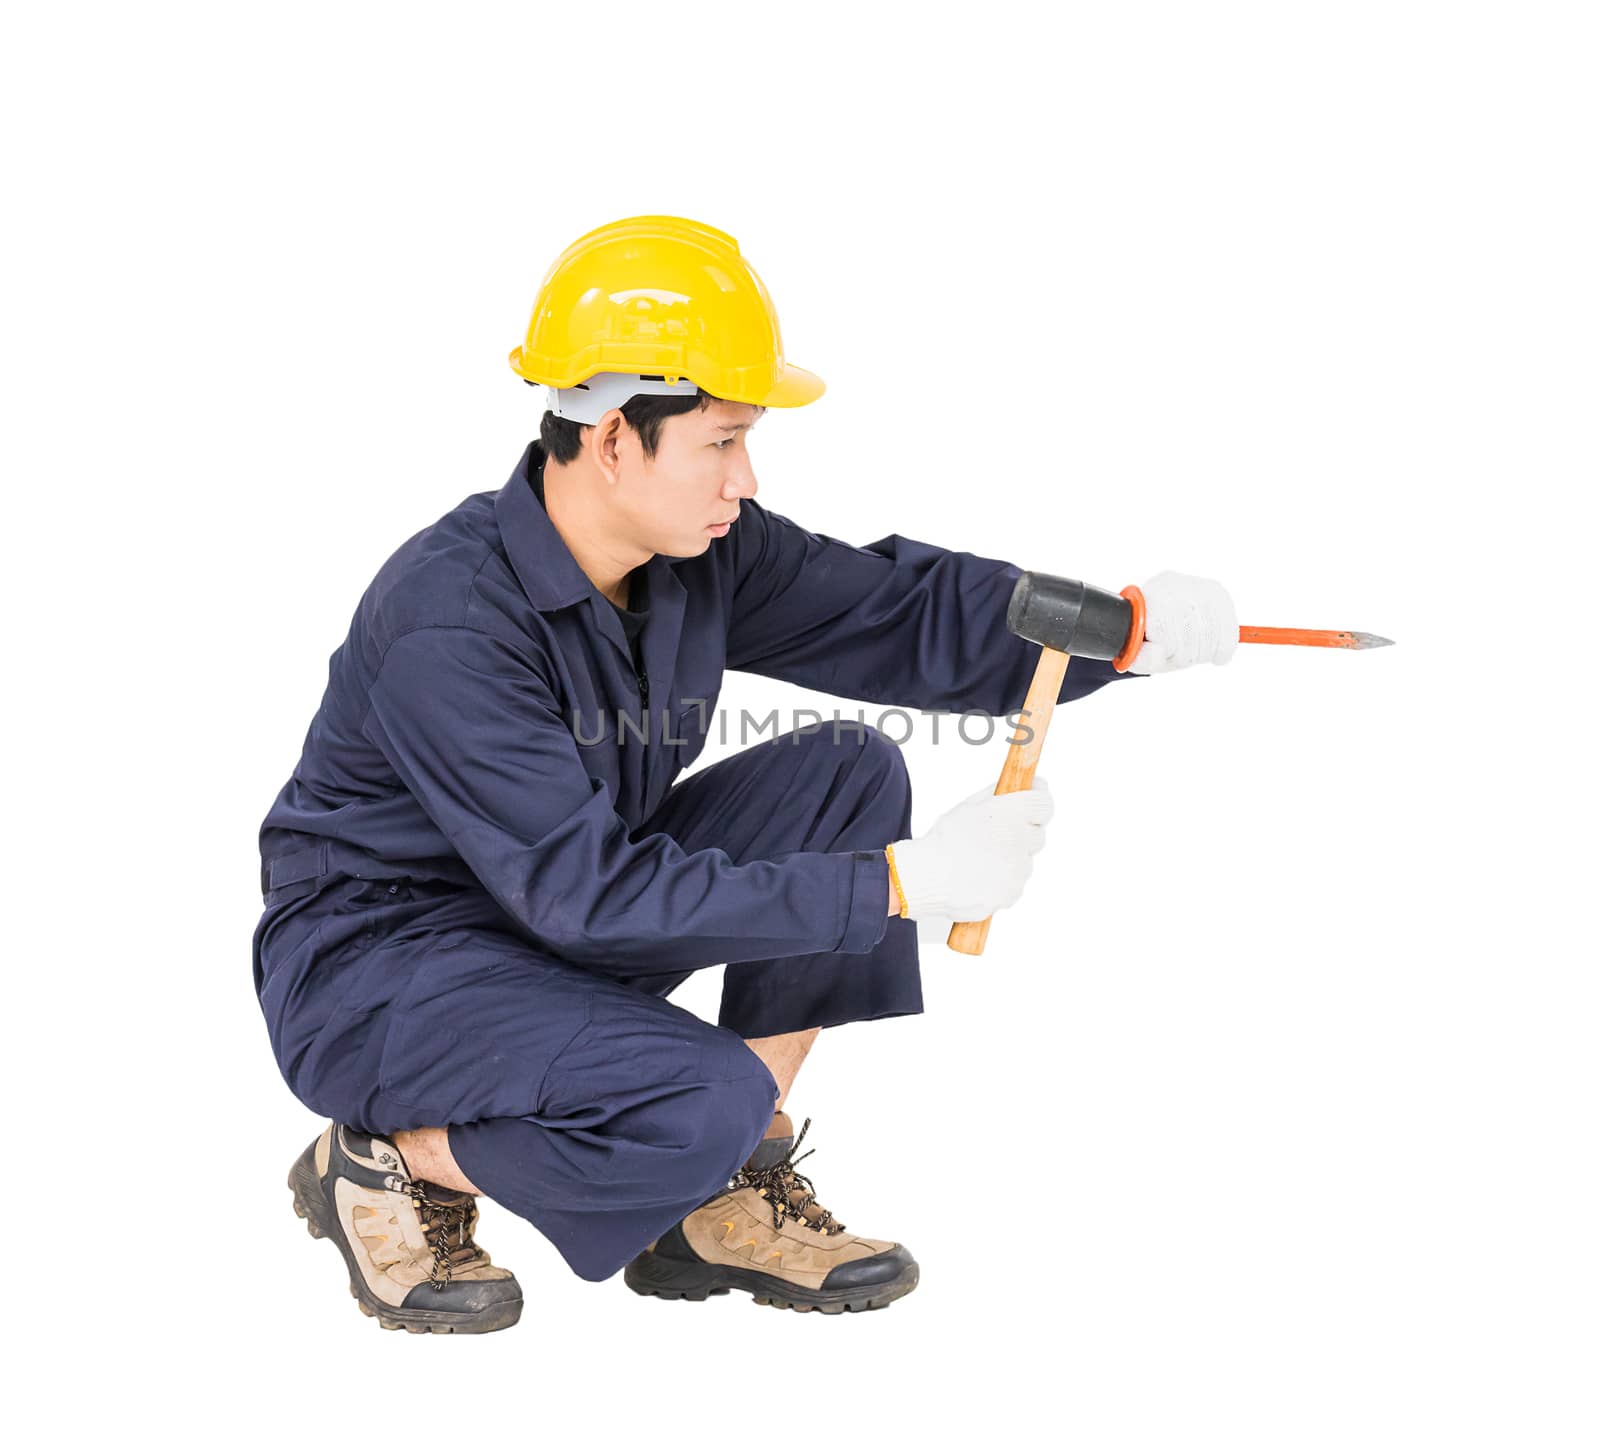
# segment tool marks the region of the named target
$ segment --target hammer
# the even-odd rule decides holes
[[[995,790],[998,795],[1030,788],[1071,654],[1111,661],[1118,672],[1126,672],[1145,640],[1145,600],[1139,587],[1128,587],[1119,595],[1074,580],[1041,573],[1023,572],[1014,586],[1006,617],[1008,630],[1028,641],[1042,644],[1042,651]],[[1389,639],[1361,632],[1240,627],[1240,641],[1360,650],[1389,645]],[[991,919],[953,923],[947,941],[950,949],[976,956],[984,951]]]

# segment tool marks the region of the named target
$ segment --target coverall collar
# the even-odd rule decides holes
[[[537,610],[550,611],[573,604],[599,593],[564,542],[532,488],[532,476],[544,460],[541,442],[531,441],[508,482],[496,498],[496,517],[508,556],[527,597]]]
[[[545,460],[541,441],[530,442],[507,484],[495,498],[496,517],[506,551],[526,596],[535,609],[545,613],[580,602],[589,602],[596,626],[627,656],[630,650],[619,619],[574,557],[534,492],[531,475]],[[657,553],[644,565],[649,585],[650,613],[641,638],[647,674],[654,680],[669,676],[681,628],[686,589],[673,568],[673,559]]]

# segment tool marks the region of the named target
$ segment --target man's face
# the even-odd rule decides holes
[[[754,405],[714,400],[701,409],[665,419],[654,459],[645,457],[637,435],[625,426],[618,440],[621,466],[614,499],[630,536],[642,547],[672,557],[698,556],[726,533],[739,514],[741,499],[755,496],[758,487],[747,446],[748,433],[765,411]]]

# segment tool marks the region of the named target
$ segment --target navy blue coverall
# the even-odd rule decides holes
[[[534,1223],[582,1278],[603,1279],[723,1185],[770,1124],[777,1084],[743,1039],[922,1011],[915,923],[889,916],[885,845],[909,835],[911,791],[899,749],[873,727],[826,724],[774,736],[674,784],[705,746],[724,669],[746,670],[873,704],[1000,716],[1020,710],[1039,653],[1004,624],[1017,566],[892,535],[864,549],[813,533],[747,499],[732,530],[697,558],[653,557],[642,570],[648,606],[636,666],[619,614],[576,564],[534,491],[545,457],[534,441],[502,490],[474,495],[398,548],[362,598],[293,772],[261,827],[264,911],[254,935],[254,981],[280,1069],[291,1090],[313,1111],[373,1133],[442,1125],[459,1168],[486,1194]],[[726,963],[719,1026],[701,1020],[664,997],[693,970]],[[1069,671],[1060,700],[1086,695],[1117,675],[1106,664],[1080,660]]]

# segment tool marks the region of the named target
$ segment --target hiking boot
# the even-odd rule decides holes
[[[623,1279],[637,1294],[703,1301],[709,1294],[738,1289],[751,1293],[758,1304],[831,1314],[882,1307],[910,1292],[918,1284],[919,1266],[904,1246],[853,1234],[817,1202],[811,1180],[795,1171],[795,1152],[810,1125],[807,1118],[797,1139],[787,1115],[779,1112],[766,1139],[722,1191],[697,1208],[628,1264]]]
[[[474,1197],[411,1177],[398,1148],[385,1136],[368,1134],[332,1123],[294,1163],[288,1177],[296,1214],[305,1219],[312,1237],[328,1237],[339,1247],[349,1271],[351,1292],[364,1314],[375,1316],[384,1328],[436,1334],[489,1332],[516,1324],[522,1309],[521,1290],[511,1272],[495,1266],[472,1238],[478,1215]]]

